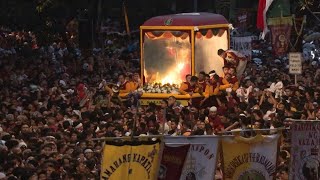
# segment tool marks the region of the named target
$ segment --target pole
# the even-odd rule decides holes
[[[131,140],[132,138],[131,136],[125,136],[121,137],[108,137],[96,138],[90,139],[93,141],[106,141],[121,140]],[[147,136],[133,136],[133,138],[137,139],[142,139],[157,138],[161,138],[165,136],[161,135],[149,135]]]
[[[126,1],[123,1],[123,10],[125,21],[126,27],[127,35],[130,36],[130,32],[129,23],[127,11],[126,6]]]
[[[197,11],[198,0],[193,0],[194,6],[194,12],[198,12]]]
[[[297,74],[295,74],[295,86],[297,86],[298,85],[297,80]]]

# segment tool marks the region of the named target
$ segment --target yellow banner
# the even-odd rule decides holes
[[[279,135],[273,135],[267,136],[257,135],[256,137],[250,138],[245,138],[237,136],[223,139],[222,141],[223,163],[223,168],[225,180],[231,180],[235,179],[242,180],[252,179],[259,180],[271,180],[275,177],[276,169],[277,155],[278,143]]]
[[[108,180],[152,180],[156,179],[157,174],[159,166],[159,157],[160,145],[159,141],[155,142],[152,142],[152,144],[128,145],[122,145],[122,146],[106,144],[103,151],[103,158],[101,170],[101,179]]]

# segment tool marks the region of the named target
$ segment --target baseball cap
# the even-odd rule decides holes
[[[91,149],[87,149],[83,152],[86,153],[93,153],[93,150]]]
[[[208,110],[211,112],[216,112],[217,111],[217,107],[213,106]]]

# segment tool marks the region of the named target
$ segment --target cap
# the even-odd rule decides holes
[[[91,149],[87,149],[83,152],[86,153],[93,153],[93,150]]]
[[[24,141],[20,141],[22,142],[19,142],[18,147],[19,148],[23,147],[24,145],[27,149],[27,145]]]
[[[213,106],[208,110],[211,112],[216,112],[217,111],[217,107]]]

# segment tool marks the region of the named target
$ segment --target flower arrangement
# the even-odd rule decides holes
[[[175,94],[179,94],[179,86],[176,84],[169,84],[169,83],[161,85],[163,84],[159,83],[155,83],[153,84],[145,84],[143,88],[140,88],[136,91],[146,93],[160,93]]]

